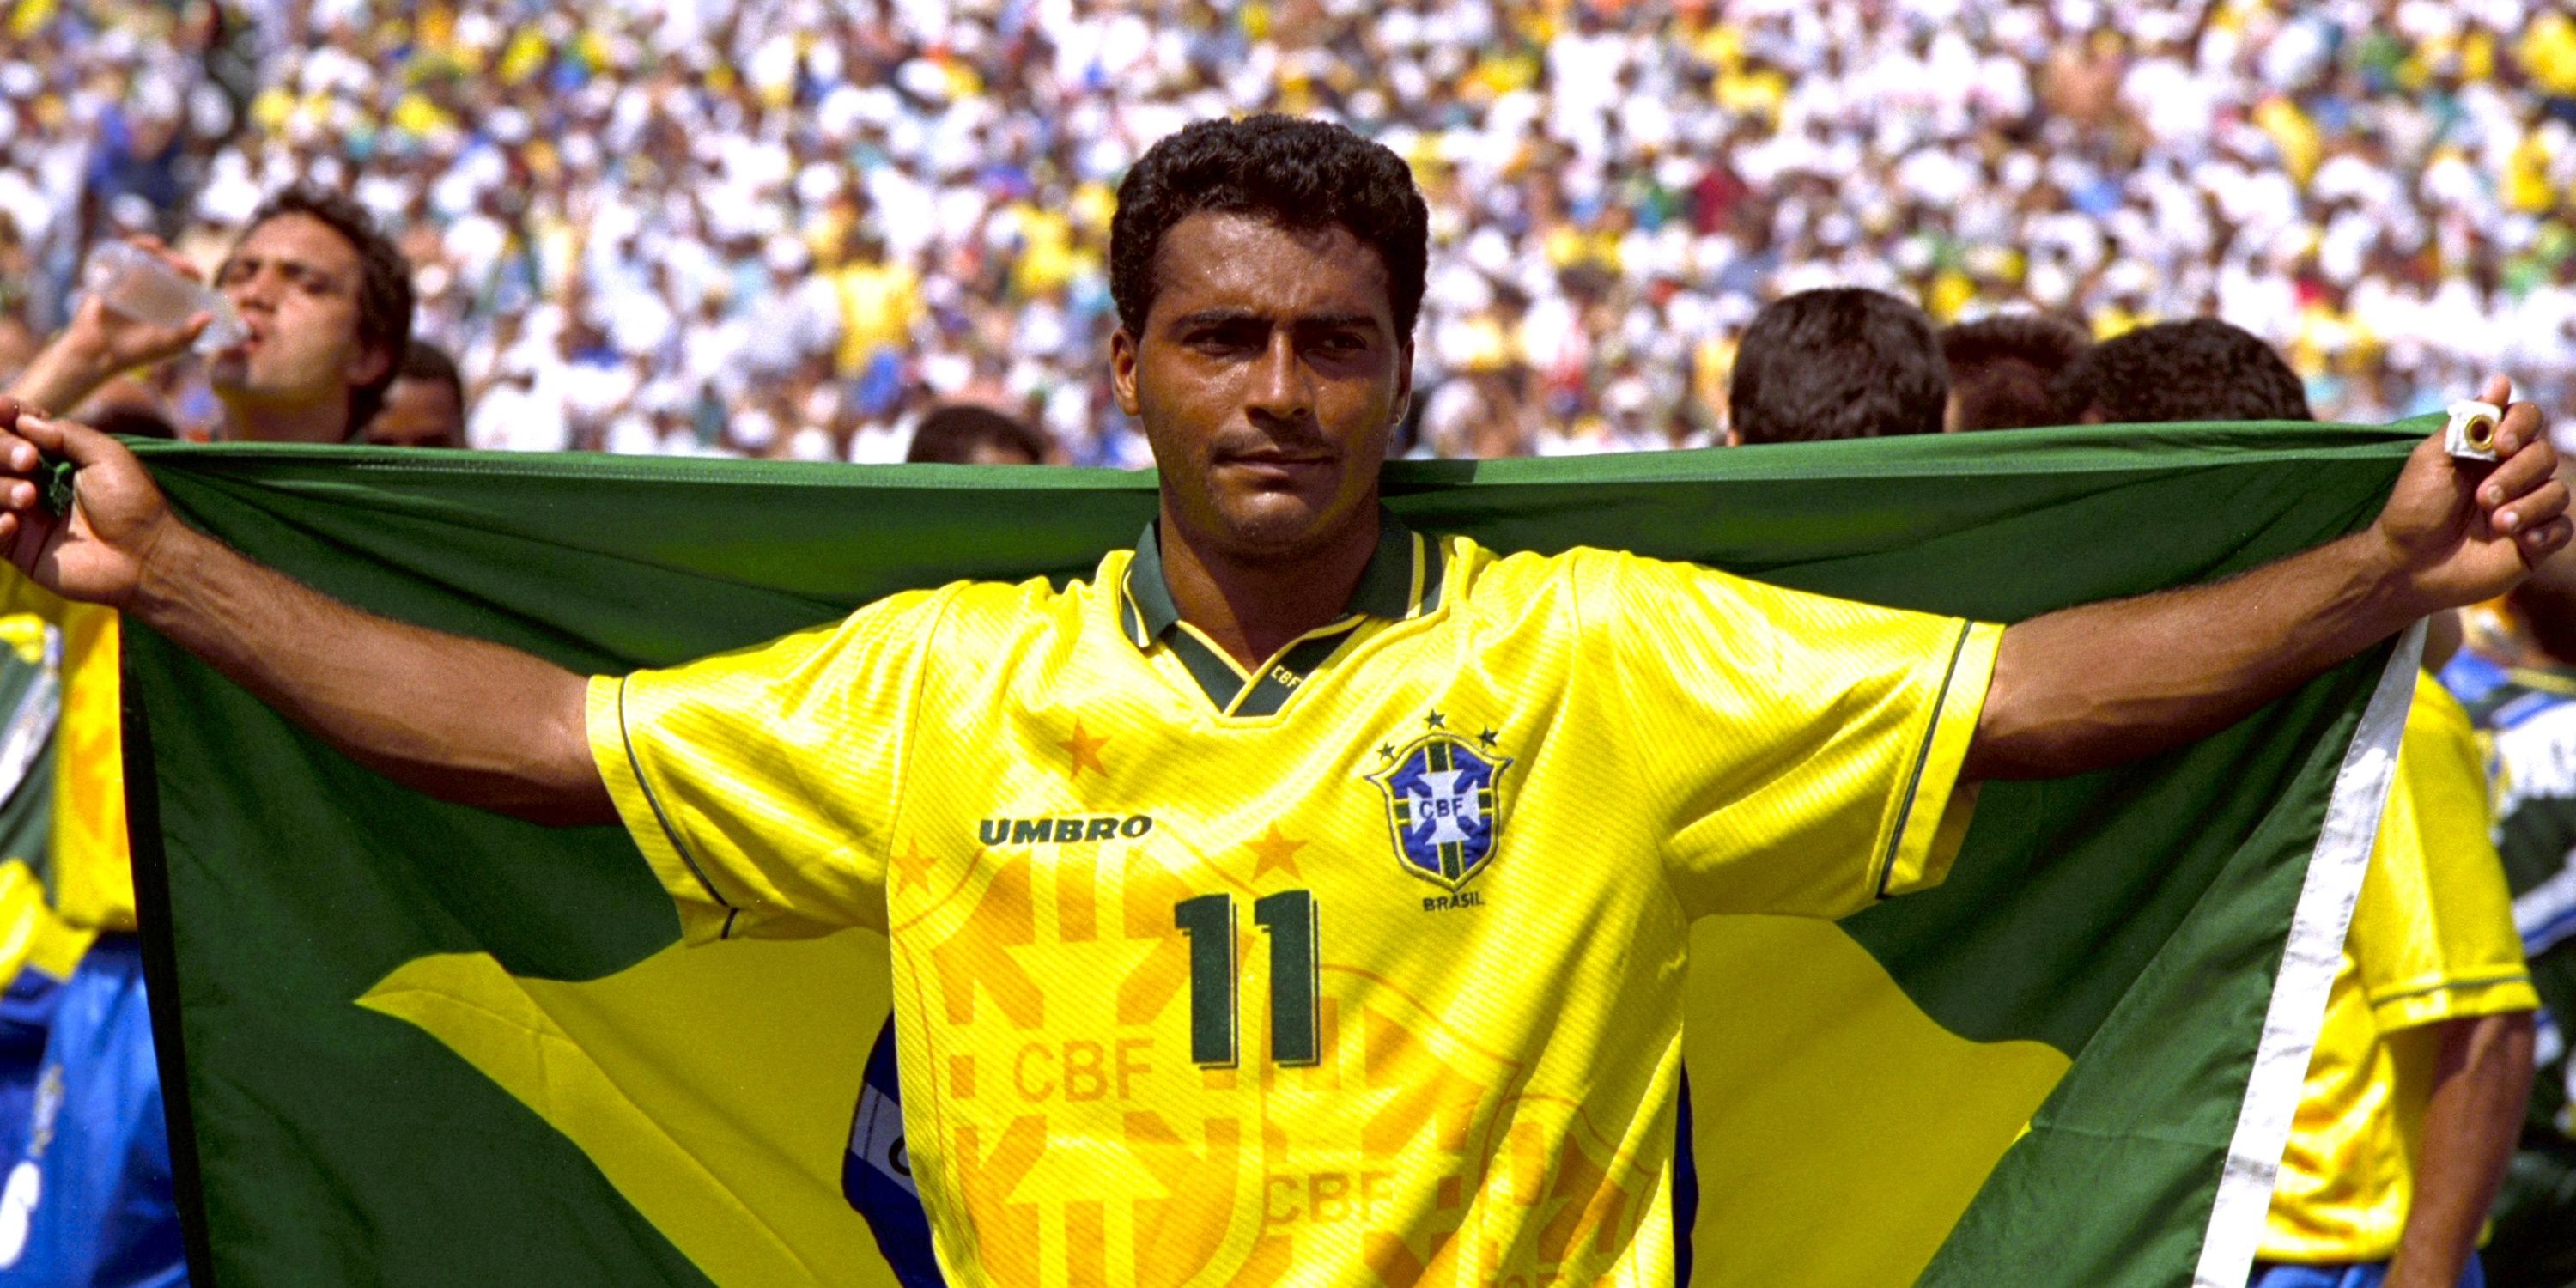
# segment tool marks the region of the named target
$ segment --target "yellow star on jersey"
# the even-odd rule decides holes
[[[1269,827],[1264,837],[1245,844],[1256,855],[1256,866],[1251,878],[1257,880],[1263,875],[1274,870],[1282,870],[1292,877],[1303,878],[1292,855],[1307,842],[1283,837],[1274,821]]]
[[[916,885],[928,886],[930,872],[935,860],[922,852],[916,837],[909,841],[907,852],[892,857],[896,881],[894,889],[898,892]]]
[[[1077,779],[1086,768],[1105,773],[1105,767],[1098,754],[1110,737],[1088,735],[1081,720],[1077,719],[1071,738],[1057,744],[1069,753],[1071,760],[1070,776]]]

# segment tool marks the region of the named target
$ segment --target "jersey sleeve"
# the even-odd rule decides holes
[[[594,760],[628,830],[680,910],[684,933],[692,943],[730,937],[809,937],[856,925],[883,930],[886,851],[927,658],[943,601],[937,593],[912,593],[877,602],[839,623],[671,669],[592,678],[588,695],[588,733]]]
[[[1587,615],[1606,607],[1613,704],[1624,710],[1646,808],[1665,838],[1666,871],[1688,915],[1752,912],[1839,918],[1890,895],[1937,884],[1946,874],[1973,809],[1973,790],[1959,775],[1982,709],[2002,627],[1774,588],[1708,569],[1607,554],[1603,593],[1581,598]]]
[[[2538,1005],[2514,923],[2509,892],[2490,832],[2483,761],[2468,716],[2438,683],[2420,675],[2401,741],[2389,798],[2346,942],[2373,1018],[2382,1033],[2448,1020],[2535,1009]]]

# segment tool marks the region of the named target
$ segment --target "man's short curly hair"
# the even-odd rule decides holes
[[[382,374],[375,381],[351,389],[347,433],[353,439],[373,417],[405,363],[413,327],[415,295],[408,259],[363,206],[346,194],[306,184],[296,184],[271,195],[243,226],[242,237],[276,218],[299,214],[322,222],[349,243],[361,263],[357,295],[357,323],[361,345],[382,349],[388,359]]]
[[[2059,373],[2052,390],[2066,423],[2076,423],[2089,412],[2105,423],[2132,424],[2196,421],[2313,420],[2301,380],[2272,348],[2251,333],[2213,317],[2148,325],[2092,347]]]
[[[1391,150],[1336,124],[1264,113],[1239,120],[1201,120],[1157,142],[1126,175],[1111,227],[1111,288],[1121,323],[1131,335],[1142,336],[1156,292],[1156,260],[1167,232],[1191,215],[1203,213],[1247,214],[1297,230],[1339,227],[1379,254],[1388,275],[1390,307],[1400,338],[1410,338],[1425,289],[1428,211],[1405,162]]]

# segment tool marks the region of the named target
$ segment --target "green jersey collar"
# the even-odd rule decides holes
[[[1363,616],[1402,621],[1436,608],[1442,580],[1442,554],[1437,541],[1421,538],[1391,513],[1381,508],[1379,542],[1336,626],[1354,624]],[[1148,522],[1126,573],[1121,605],[1121,623],[1130,642],[1142,650],[1170,635],[1180,619],[1163,570],[1156,524]]]

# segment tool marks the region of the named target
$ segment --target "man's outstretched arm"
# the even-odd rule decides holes
[[[2488,466],[2453,459],[2436,434],[2411,455],[2384,510],[2369,529],[2221,583],[2067,609],[2016,624],[2004,633],[1984,710],[1962,772],[1970,779],[2048,777],[2087,771],[2167,749],[2216,732],[2323,671],[2431,613],[2499,596],[2570,539],[2567,487],[2553,478],[2556,462],[2535,407],[2512,406],[2498,428],[2499,464]],[[2498,380],[2486,400],[2501,404],[2511,392]]]
[[[399,623],[349,607],[251,561],[177,519],[139,461],[115,441],[77,423],[37,420],[0,398],[0,547],[23,573],[64,597],[113,606],[169,637],[351,757],[400,782],[438,797],[552,824],[613,823],[615,809],[591,758],[586,732],[586,679],[509,647]],[[39,505],[34,481],[41,453],[75,463],[79,505],[69,518],[50,516]]]

